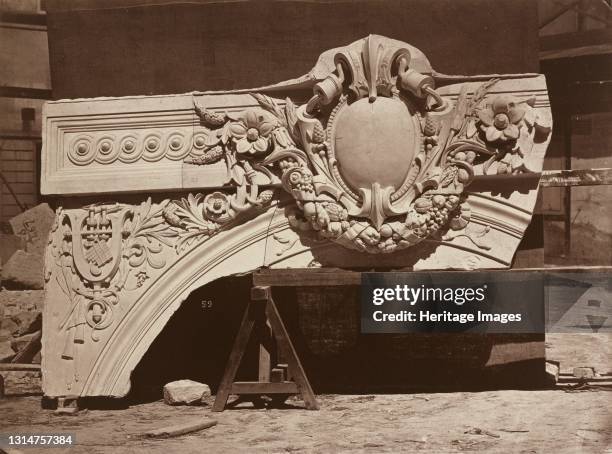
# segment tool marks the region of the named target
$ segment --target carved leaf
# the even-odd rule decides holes
[[[477,131],[476,125],[474,120],[470,119],[467,123],[466,130],[466,137],[469,139],[473,138],[476,135]]]
[[[474,111],[477,106],[484,98],[488,92],[500,79],[499,78],[495,78],[486,82],[479,86],[477,90],[475,91],[471,101],[470,108],[470,114],[474,113]]]
[[[284,114],[282,110],[271,97],[260,93],[250,93],[256,99],[260,106],[271,113],[278,118],[282,125],[286,127],[288,126],[287,119]]]
[[[286,100],[285,110],[287,121],[287,128],[293,140],[297,143],[301,143],[301,139],[299,130],[298,126],[298,122],[295,105],[290,98],[287,97]]]
[[[439,186],[441,187],[445,187],[451,184],[455,179],[458,172],[458,168],[454,166],[450,166],[445,169],[440,180]]]

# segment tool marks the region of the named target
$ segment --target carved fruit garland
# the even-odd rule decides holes
[[[225,156],[229,178],[242,192],[251,194],[251,204],[258,196],[257,181],[279,182],[295,198],[295,210],[289,216],[289,223],[298,231],[314,231],[317,236],[350,248],[371,253],[391,252],[412,246],[426,239],[450,241],[463,236],[480,248],[489,249],[484,237],[489,229],[468,228],[472,215],[464,192],[476,174],[529,173],[528,158],[533,144],[546,139],[551,129],[535,105],[535,97],[521,100],[503,94],[488,96],[499,79],[492,79],[480,85],[470,97],[467,84],[463,86],[453,107],[433,89],[434,80],[409,68],[410,54],[407,49],[389,47],[374,35],[365,40],[363,51],[336,55],[336,70],[314,88],[314,95],[308,103],[297,107],[288,98],[282,107],[267,95],[253,94],[260,107],[223,115],[207,110],[194,98],[196,111],[205,126],[212,128],[204,156]],[[373,129],[372,134],[389,134],[404,138],[396,145],[413,151],[414,157],[399,154],[393,149],[384,152],[398,157],[392,160],[385,153],[356,167],[351,161],[360,158],[359,153],[374,153],[377,139],[364,138],[374,150],[369,150],[350,138],[371,122],[385,129],[385,133]],[[189,199],[180,204],[182,216],[196,219],[189,224],[190,238],[216,229],[216,224],[198,218]],[[404,169],[403,181],[367,181],[368,171],[371,166],[384,180],[386,173],[397,174],[396,166]],[[399,131],[387,126],[390,114],[399,118]],[[189,159],[191,163],[205,164],[206,159]],[[358,148],[346,150],[347,141]],[[338,141],[339,127],[346,133]]]

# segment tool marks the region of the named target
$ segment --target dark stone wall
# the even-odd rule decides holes
[[[192,2],[136,0],[47,0],[48,28],[53,95],[55,99],[83,97],[181,93],[196,90],[214,90],[256,87],[300,76],[309,70],[323,50],[347,44],[370,34],[380,34],[410,43],[424,51],[437,71],[452,74],[510,73],[538,72],[537,3],[530,0],[410,0],[310,2],[294,1],[262,2]]]

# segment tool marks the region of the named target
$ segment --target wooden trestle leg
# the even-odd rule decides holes
[[[255,398],[265,395],[271,396],[273,400],[295,394],[299,394],[304,401],[306,409],[318,410],[318,404],[300,361],[283,323],[271,294],[271,287],[253,287],[251,291],[251,300],[246,309],[221,382],[215,400],[212,410],[219,412],[225,409],[229,394],[241,396],[249,395]],[[250,337],[254,329],[259,348],[259,368],[258,381],[248,382],[235,382],[235,377],[244,354]],[[271,355],[276,345],[279,355],[287,363],[280,363],[271,369]]]

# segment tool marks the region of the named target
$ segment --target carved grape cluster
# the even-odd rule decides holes
[[[289,166],[283,176],[283,180],[290,191],[297,191],[301,193],[314,193],[314,189],[312,177],[312,173],[307,168],[296,166]]]
[[[450,217],[454,215],[461,199],[456,195],[447,195],[437,194],[432,196],[426,196],[418,198],[415,202],[414,207],[414,212],[409,213],[407,217],[406,224],[411,228],[418,237],[425,238],[433,235],[447,225]]]

